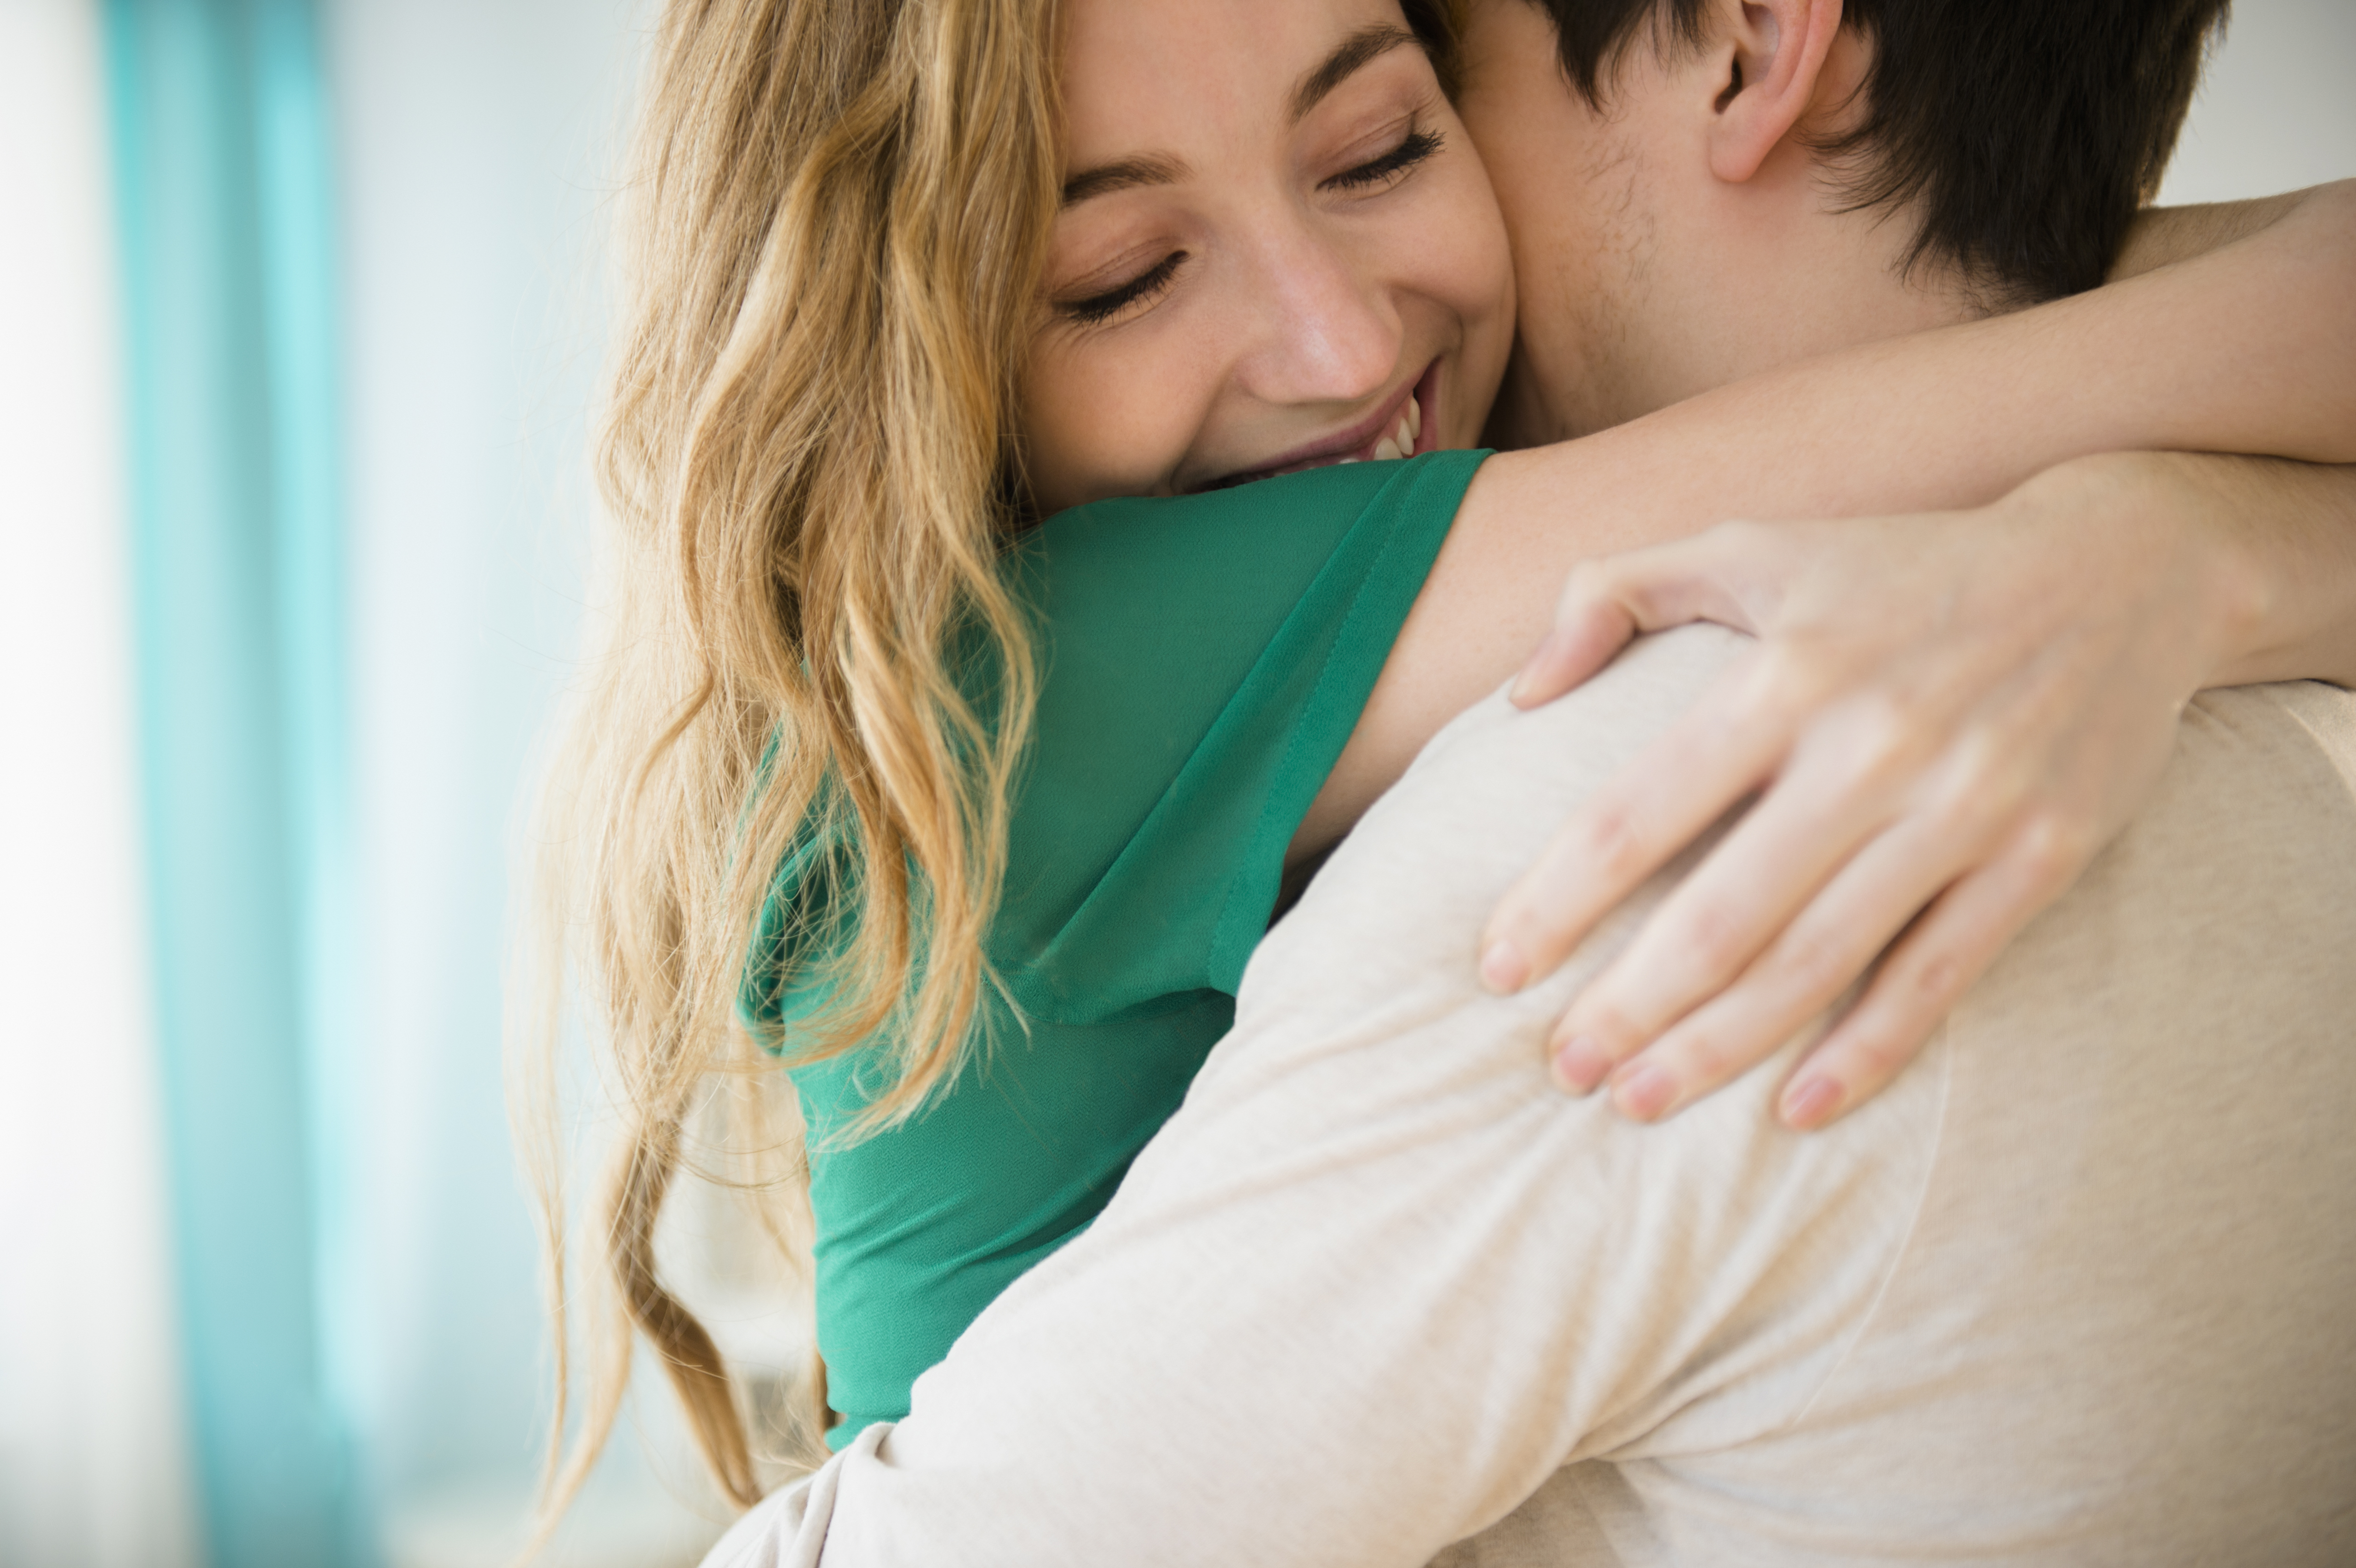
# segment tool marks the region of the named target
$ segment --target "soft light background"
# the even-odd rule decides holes
[[[402,1568],[469,1568],[503,1560],[533,1480],[545,1361],[530,1223],[509,1150],[501,1098],[499,988],[525,774],[573,656],[591,508],[584,443],[608,292],[598,252],[646,12],[641,0],[327,0],[319,8],[336,274],[346,598],[342,626],[355,971],[337,1018],[339,1052],[311,1085],[319,1384],[350,1444],[349,1561]],[[110,163],[102,13],[94,0],[0,0],[0,1563],[11,1568],[193,1568],[211,1552],[191,1433],[155,1056],[134,647],[123,282]],[[2171,202],[2225,199],[2356,175],[2356,6],[2340,0],[2242,0],[2163,192]],[[691,1562],[715,1519],[659,1385],[649,1380],[630,1430],[553,1563]]]

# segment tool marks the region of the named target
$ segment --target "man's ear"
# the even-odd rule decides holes
[[[1722,28],[1708,46],[1708,57],[1720,71],[1720,88],[1709,133],[1709,157],[1712,173],[1723,182],[1748,181],[1815,102],[1826,62],[1840,24],[1843,0],[1722,0],[1714,9]]]

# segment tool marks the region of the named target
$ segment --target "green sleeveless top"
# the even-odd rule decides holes
[[[1043,675],[1033,743],[1012,803],[1007,877],[986,950],[1008,994],[989,1000],[981,1048],[951,1084],[902,1127],[851,1143],[833,1138],[879,1087],[870,1047],[792,1072],[809,1134],[819,1337],[839,1448],[870,1423],[905,1415],[913,1382],[1010,1282],[1083,1229],[1108,1201],[1134,1155],[1177,1107],[1203,1058],[1232,1023],[1234,991],[1276,904],[1288,843],[1347,740],[1484,452],[1333,467],[1190,498],[1099,502],[1052,517],[1009,556],[1008,568],[1035,618]],[[811,843],[790,854],[764,908],[740,1004],[748,1026],[790,1053],[793,1024],[824,999],[796,989],[799,942],[829,929],[827,846]]]

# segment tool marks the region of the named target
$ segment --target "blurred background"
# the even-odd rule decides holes
[[[0,0],[0,1568],[465,1568],[502,1563],[520,1541],[541,1442],[549,1364],[530,1208],[509,1150],[502,1100],[501,989],[530,767],[573,661],[594,510],[587,430],[612,290],[602,250],[649,5],[626,0]],[[2225,200],[2356,174],[2356,7],[2342,0],[2239,0],[2162,198]],[[692,1562],[723,1521],[657,1379],[645,1378],[624,1432],[551,1561],[593,1567]]]

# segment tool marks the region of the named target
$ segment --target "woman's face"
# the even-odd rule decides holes
[[[1065,9],[1066,195],[1049,252],[1044,307],[1021,387],[1029,477],[1042,511],[1111,496],[1183,493],[1315,466],[1474,444],[1511,348],[1514,298],[1505,232],[1481,163],[1392,0],[1071,0]]]

